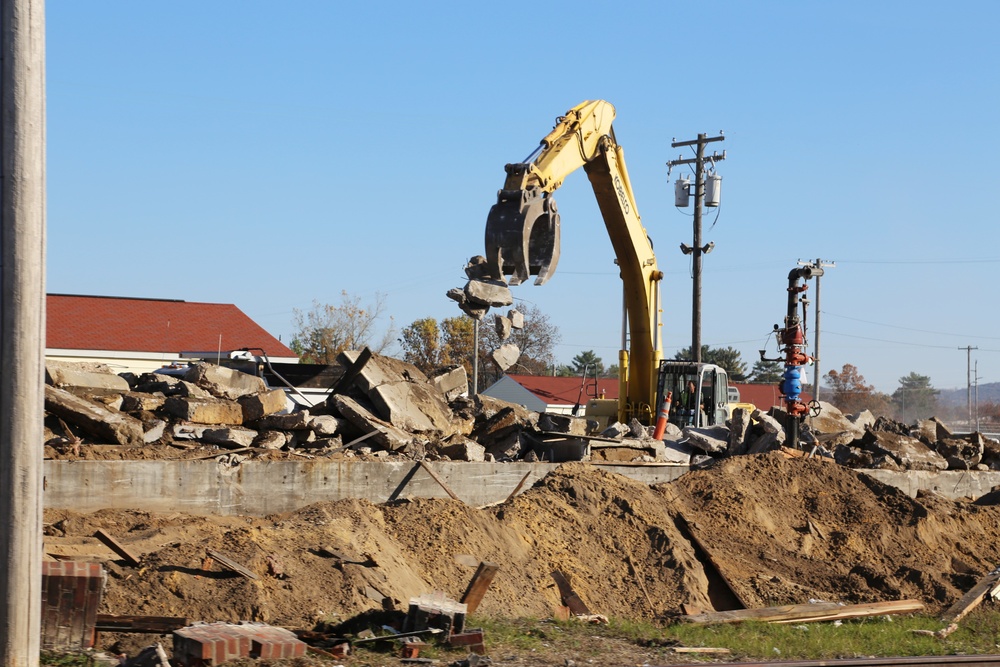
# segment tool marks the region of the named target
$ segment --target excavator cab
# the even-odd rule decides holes
[[[668,391],[674,393],[668,419],[672,423],[681,428],[687,426],[702,427],[725,424],[729,414],[728,377],[726,371],[720,367],[710,364],[671,360],[663,360],[660,364],[657,391],[659,405]]]

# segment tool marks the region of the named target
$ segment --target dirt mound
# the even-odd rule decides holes
[[[773,454],[728,459],[664,485],[650,487],[585,464],[566,464],[508,503],[478,510],[453,500],[410,500],[382,506],[354,500],[315,504],[296,512],[264,518],[195,516],[103,511],[88,515],[47,511],[46,552],[80,559],[105,560],[110,575],[102,610],[109,613],[184,616],[192,620],[255,620],[298,628],[310,627],[320,619],[344,619],[391,604],[405,609],[410,596],[436,591],[460,598],[474,570],[459,555],[499,563],[500,569],[478,612],[493,616],[546,616],[560,602],[550,572],[560,569],[594,612],[617,617],[654,618],[677,612],[683,603],[709,609],[720,600],[712,560],[747,606],[808,602],[809,598],[851,602],[919,598],[934,608],[952,602],[1000,561],[1000,509],[927,497],[915,500],[850,469],[817,460],[791,460]],[[101,527],[144,560],[141,568],[126,567],[92,536]],[[259,575],[255,581],[204,564],[207,549],[221,552]],[[336,563],[320,549],[337,551],[353,562]],[[695,548],[691,534],[707,549],[708,555]]]
[[[692,472],[659,489],[697,527],[696,531],[743,600],[751,607],[803,602],[810,598],[854,602],[912,598],[921,599],[934,608],[959,598],[979,577],[1000,563],[1000,512],[998,508],[951,502],[932,495],[914,499],[863,474],[820,460],[788,460],[776,454],[729,459],[710,469]]]

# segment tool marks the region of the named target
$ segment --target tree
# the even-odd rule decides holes
[[[437,321],[433,318],[428,317],[415,321],[403,329],[400,341],[403,349],[403,359],[414,365],[426,374],[431,372],[442,365],[441,336]]]
[[[829,401],[846,414],[854,414],[867,409],[877,416],[886,414],[890,405],[890,400],[887,395],[876,392],[874,386],[865,384],[865,380],[856,367],[850,364],[845,364],[840,371],[832,370],[823,376],[831,388],[832,395]]]
[[[575,356],[572,360],[572,365],[573,375],[577,376],[598,377],[602,376],[605,371],[602,360],[595,354],[593,350],[587,350]]]
[[[782,363],[777,361],[769,361],[759,360],[754,363],[748,380],[755,383],[776,383],[781,381],[784,369]]]
[[[892,395],[893,404],[896,418],[906,423],[917,419],[930,417],[935,415],[938,407],[937,402],[938,391],[932,387],[930,377],[911,372],[910,374],[899,379],[899,386]]]
[[[724,369],[733,381],[744,381],[746,377],[746,364],[742,361],[740,352],[731,347],[713,349],[703,344],[701,357],[702,362],[716,365]],[[681,350],[675,355],[674,360],[692,361],[693,357],[690,347]]]
[[[466,315],[456,317],[446,318],[439,325],[436,319],[428,317],[416,320],[404,329],[400,341],[403,352],[403,359],[428,374],[444,366],[459,365],[464,367],[471,381],[472,376],[473,320]]]
[[[524,326],[520,329],[512,329],[510,337],[502,342],[494,326],[480,325],[480,370],[482,386],[488,386],[502,377],[504,372],[499,369],[492,358],[492,352],[504,343],[511,342],[519,348],[521,355],[515,365],[508,370],[513,373],[543,375],[554,363],[554,348],[561,337],[558,328],[552,324],[548,316],[535,306],[530,304],[521,310],[524,317]]]
[[[381,353],[396,339],[393,319],[389,316],[389,326],[380,338],[376,338],[377,323],[384,311],[384,295],[376,293],[373,303],[362,305],[360,296],[353,296],[343,290],[340,305],[322,304],[314,300],[311,310],[305,311],[293,308],[293,323],[296,329],[289,347],[299,356],[301,363],[333,364],[339,352],[369,347],[373,352]]]

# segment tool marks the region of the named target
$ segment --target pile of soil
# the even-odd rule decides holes
[[[792,460],[775,453],[731,458],[654,488],[583,463],[565,464],[508,503],[477,509],[449,499],[419,499],[378,506],[358,499],[314,504],[296,512],[266,517],[212,517],[105,510],[85,515],[64,511],[46,511],[46,553],[105,562],[109,576],[102,613],[183,616],[192,621],[260,621],[293,628],[312,628],[319,620],[343,620],[391,604],[404,610],[412,596],[438,591],[459,599],[474,572],[469,556],[499,564],[500,569],[477,613],[497,617],[545,617],[561,602],[550,573],[560,569],[592,612],[622,618],[656,619],[679,613],[684,604],[707,610],[719,605],[718,578],[711,560],[747,607],[800,603],[816,600],[856,602],[917,598],[934,611],[949,605],[1000,561],[1000,507],[924,497],[915,500],[856,471],[819,460]],[[140,568],[127,567],[93,537],[97,528],[109,532],[144,562]],[[207,549],[221,552],[259,575],[254,581],[214,566],[203,569]],[[334,563],[320,548],[337,551],[356,563]]]

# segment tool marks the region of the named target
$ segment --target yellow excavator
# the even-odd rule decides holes
[[[553,195],[569,174],[581,167],[587,172],[613,247],[622,280],[624,309],[622,343],[619,355],[619,399],[613,400],[592,399],[587,405],[587,414],[598,418],[614,416],[625,424],[635,417],[645,424],[652,424],[664,407],[664,396],[673,395],[669,419],[679,425],[702,426],[725,422],[728,415],[728,379],[724,370],[715,365],[662,360],[660,286],[664,274],[658,268],[652,245],[640,219],[621,148],[616,141],[612,124],[617,112],[608,101],[584,101],[559,117],[553,130],[541,140],[539,147],[522,162],[505,165],[506,180],[487,219],[485,244],[488,273],[515,286],[536,275],[535,285],[542,285],[554,274],[560,254],[560,219]],[[689,383],[694,383],[694,392],[688,392]]]

